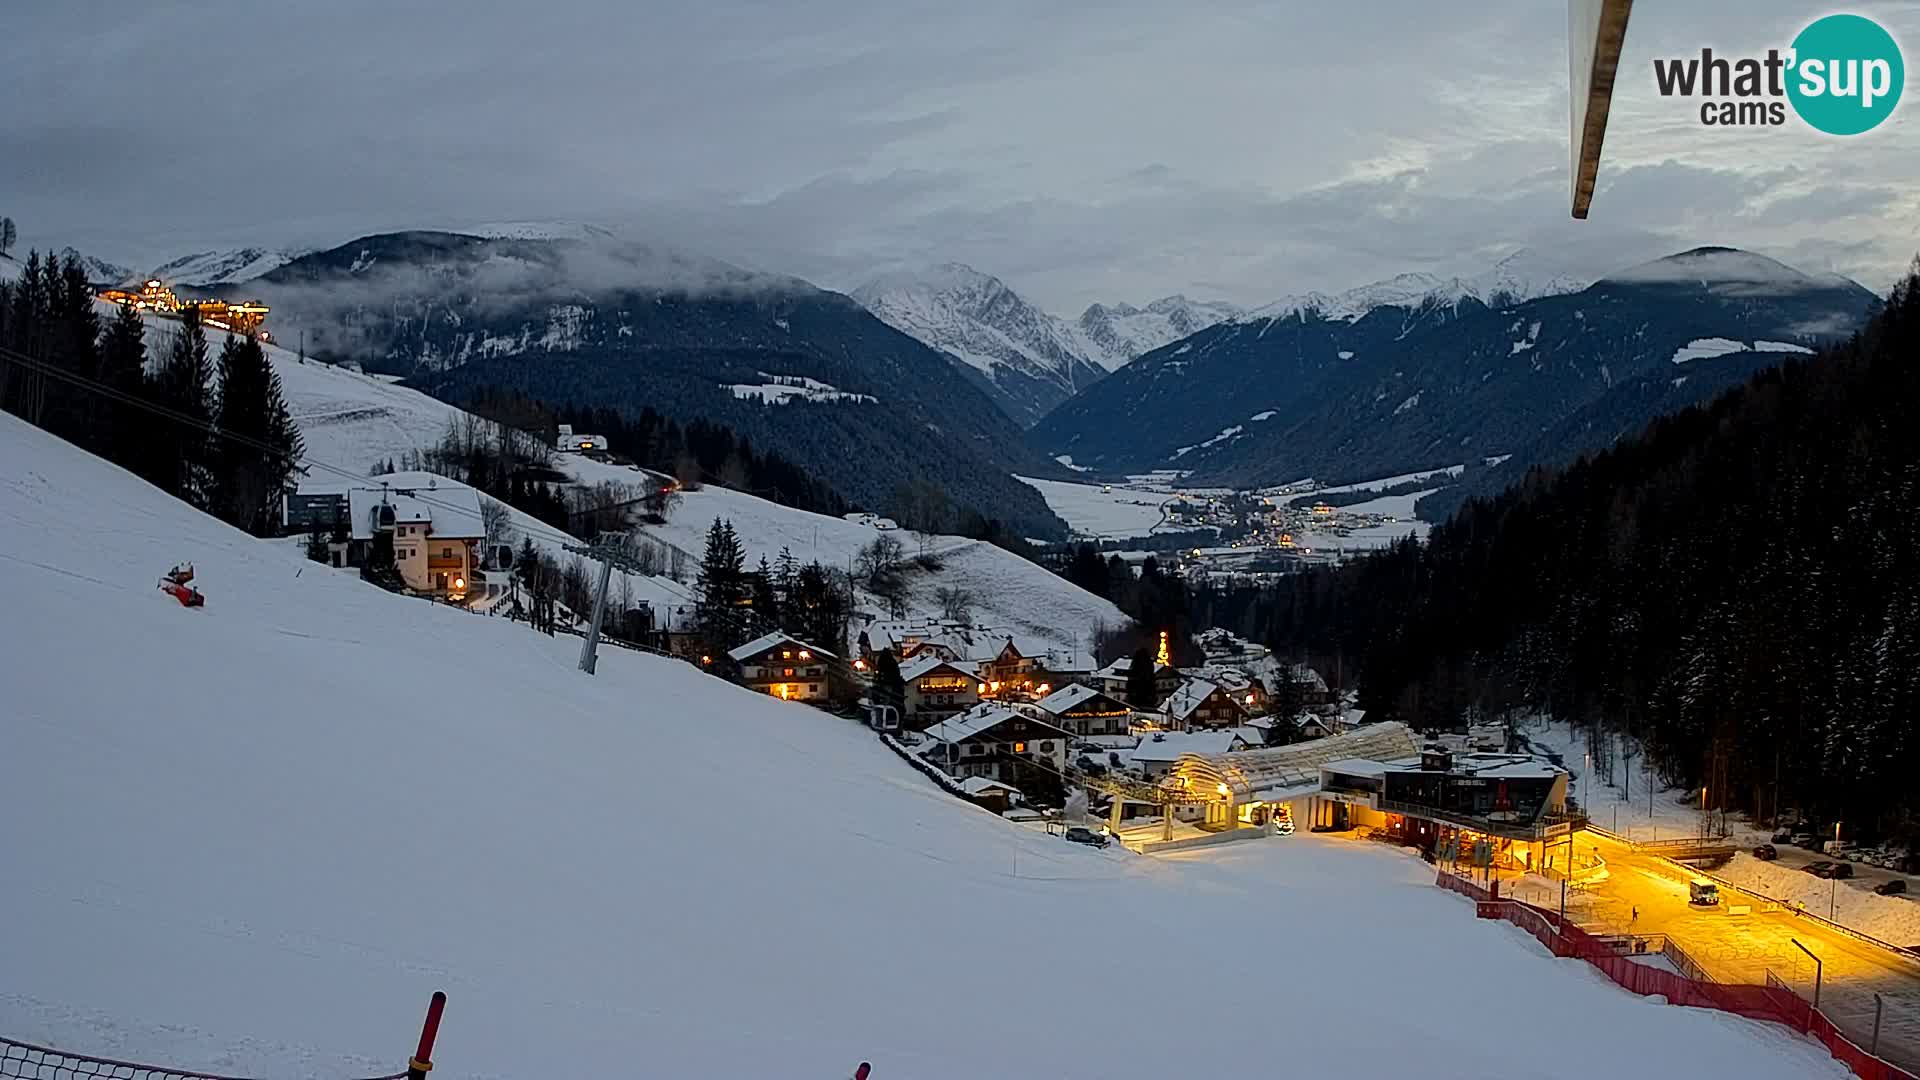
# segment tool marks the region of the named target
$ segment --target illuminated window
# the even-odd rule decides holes
[[[1026,743],[1017,741],[1013,745],[1014,753],[1024,753],[1026,750]]]
[[[806,660],[811,659],[811,655],[809,651],[804,649],[799,652],[799,658],[802,660]]]
[[[783,671],[783,676],[788,677],[792,677],[794,674],[794,668],[785,668]]]
[[[781,655],[783,659],[792,659],[792,654],[791,650],[783,650]]]

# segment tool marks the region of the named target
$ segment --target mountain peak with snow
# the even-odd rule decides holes
[[[1143,354],[1239,315],[1242,311],[1237,306],[1218,301],[1195,301],[1182,294],[1174,294],[1151,301],[1143,308],[1124,303],[1090,305],[1078,319],[1076,326],[1094,360],[1109,369],[1117,368]]]
[[[1642,263],[1608,275],[1602,280],[1617,284],[1644,285],[1697,284],[1719,294],[1774,295],[1837,287],[1841,282],[1859,289],[1858,284],[1832,274],[1817,278],[1769,257],[1741,249],[1722,246],[1702,246]]]
[[[291,261],[298,253],[253,247],[235,249],[204,251],[176,258],[154,268],[142,277],[159,279],[173,285],[204,286],[245,282],[261,276]]]
[[[1438,275],[1426,272],[1406,272],[1337,293],[1310,292],[1289,296],[1244,314],[1240,321],[1255,322],[1314,315],[1324,319],[1352,322],[1381,307],[1418,309],[1429,306],[1455,307],[1469,300],[1492,306],[1517,303],[1541,297],[1581,291],[1590,281],[1552,269],[1538,253],[1524,247],[1505,256],[1483,272],[1467,277]]]
[[[1085,344],[1069,324],[1037,308],[995,277],[956,261],[916,270],[899,270],[880,275],[851,292],[852,297],[882,321],[956,360],[979,380],[1014,419],[1027,424],[1106,373],[1105,368],[1089,357]]]

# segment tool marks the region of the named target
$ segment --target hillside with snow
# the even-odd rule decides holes
[[[574,641],[386,592],[234,530],[11,416],[0,416],[0,587],[10,605],[0,663],[9,776],[0,789],[0,860],[14,872],[0,895],[0,933],[0,1033],[29,1042],[234,1075],[343,1077],[402,1068],[430,991],[451,996],[434,1060],[445,1076],[843,1076],[868,1059],[878,1080],[1020,1075],[1124,1078],[1288,1072],[1476,1078],[1540,1070],[1580,1080],[1630,1075],[1844,1077],[1822,1049],[1781,1029],[1632,996],[1432,886],[1429,866],[1385,847],[1302,835],[1159,859],[1088,849],[1000,819],[945,795],[852,722],[731,687],[674,661],[608,648],[592,678],[573,669]],[[1208,992],[1245,1004],[1258,1023],[1127,1024],[1125,994],[1193,984],[1199,956]],[[153,587],[160,569],[191,559],[208,604],[189,611]],[[984,1002],[996,1002],[991,1039],[953,1037]],[[1567,1052],[1567,1017],[1607,1036]],[[1019,978],[1045,991],[1009,994]]]
[[[932,568],[905,567],[907,616],[915,620],[940,616],[939,589],[960,589],[970,594],[975,643],[991,653],[1009,636],[1026,655],[1054,654],[1062,665],[1090,665],[1092,634],[1097,627],[1119,628],[1131,620],[1117,607],[1044,568],[984,541],[942,535],[930,537],[924,548]],[[682,492],[680,505],[665,525],[640,524],[638,533],[685,551],[690,566],[697,566],[708,528],[716,518],[732,522],[752,567],[763,557],[773,563],[784,548],[803,564],[816,561],[830,569],[852,571],[860,551],[882,534],[875,526],[790,508],[749,494],[709,485]],[[565,456],[558,464],[585,482],[619,481],[631,473],[576,456]],[[857,613],[873,620],[890,616],[885,604],[861,587],[856,598]],[[897,529],[887,532],[901,542],[910,561],[923,552],[919,534]],[[863,619],[856,618],[848,633],[857,636]]]
[[[253,247],[198,252],[170,260],[135,278],[157,278],[172,286],[204,287],[246,282],[270,272],[296,257],[296,253]]]
[[[276,345],[263,348],[280,379],[289,410],[303,436],[309,465],[309,490],[333,489],[367,475],[374,466],[434,446],[451,427],[476,419],[458,408],[391,380],[309,360]],[[938,536],[929,545],[940,566],[908,575],[909,616],[932,617],[942,610],[935,594],[941,588],[965,590],[974,595],[974,621],[982,627],[981,638],[1013,636],[1023,650],[1087,660],[1090,634],[1096,626],[1122,626],[1128,619],[1119,609],[1053,573],[990,544],[961,537]],[[873,527],[786,507],[754,496],[710,485],[683,495],[683,503],[666,526],[640,525],[638,532],[684,551],[688,576],[703,552],[706,529],[717,516],[733,520],[752,562],[764,555],[771,561],[787,546],[799,560],[844,570],[878,534]],[[636,597],[653,601],[656,610],[679,609],[691,604],[691,582],[625,574]],[[636,484],[640,476],[629,468],[598,463],[578,455],[561,455],[555,463],[584,483]],[[515,512],[516,539],[529,537],[555,557],[565,557],[554,529]],[[176,323],[149,315],[149,349],[155,352]],[[876,618],[885,613],[878,599],[862,595],[860,608]],[[896,531],[912,556],[920,552],[915,534]]]

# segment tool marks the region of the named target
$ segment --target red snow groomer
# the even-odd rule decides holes
[[[191,608],[204,606],[204,596],[189,584],[194,579],[194,571],[191,563],[183,563],[174,567],[165,574],[159,582],[158,587],[172,596],[184,606]]]

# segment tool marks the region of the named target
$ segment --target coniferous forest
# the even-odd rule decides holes
[[[1421,544],[1409,542],[1342,567],[1294,576],[1271,588],[1195,595],[1201,616],[1294,654],[1340,661],[1372,717],[1401,719],[1423,728],[1455,728],[1479,716],[1539,710],[1605,735],[1629,735],[1670,783],[1706,789],[1711,805],[1769,816],[1786,807],[1865,833],[1911,832],[1920,796],[1920,532],[1920,276],[1895,288],[1884,311],[1850,342],[1762,373],[1711,402],[1656,421],[1641,434],[1557,472],[1537,471],[1497,498],[1473,500]]]
[[[227,334],[216,355],[192,311],[150,342],[146,321],[131,307],[121,307],[103,328],[86,274],[71,253],[64,261],[31,253],[19,280],[0,287],[0,407],[143,476],[156,486],[257,536],[278,533],[281,492],[299,464],[304,441],[288,412],[277,376],[256,338]]]

